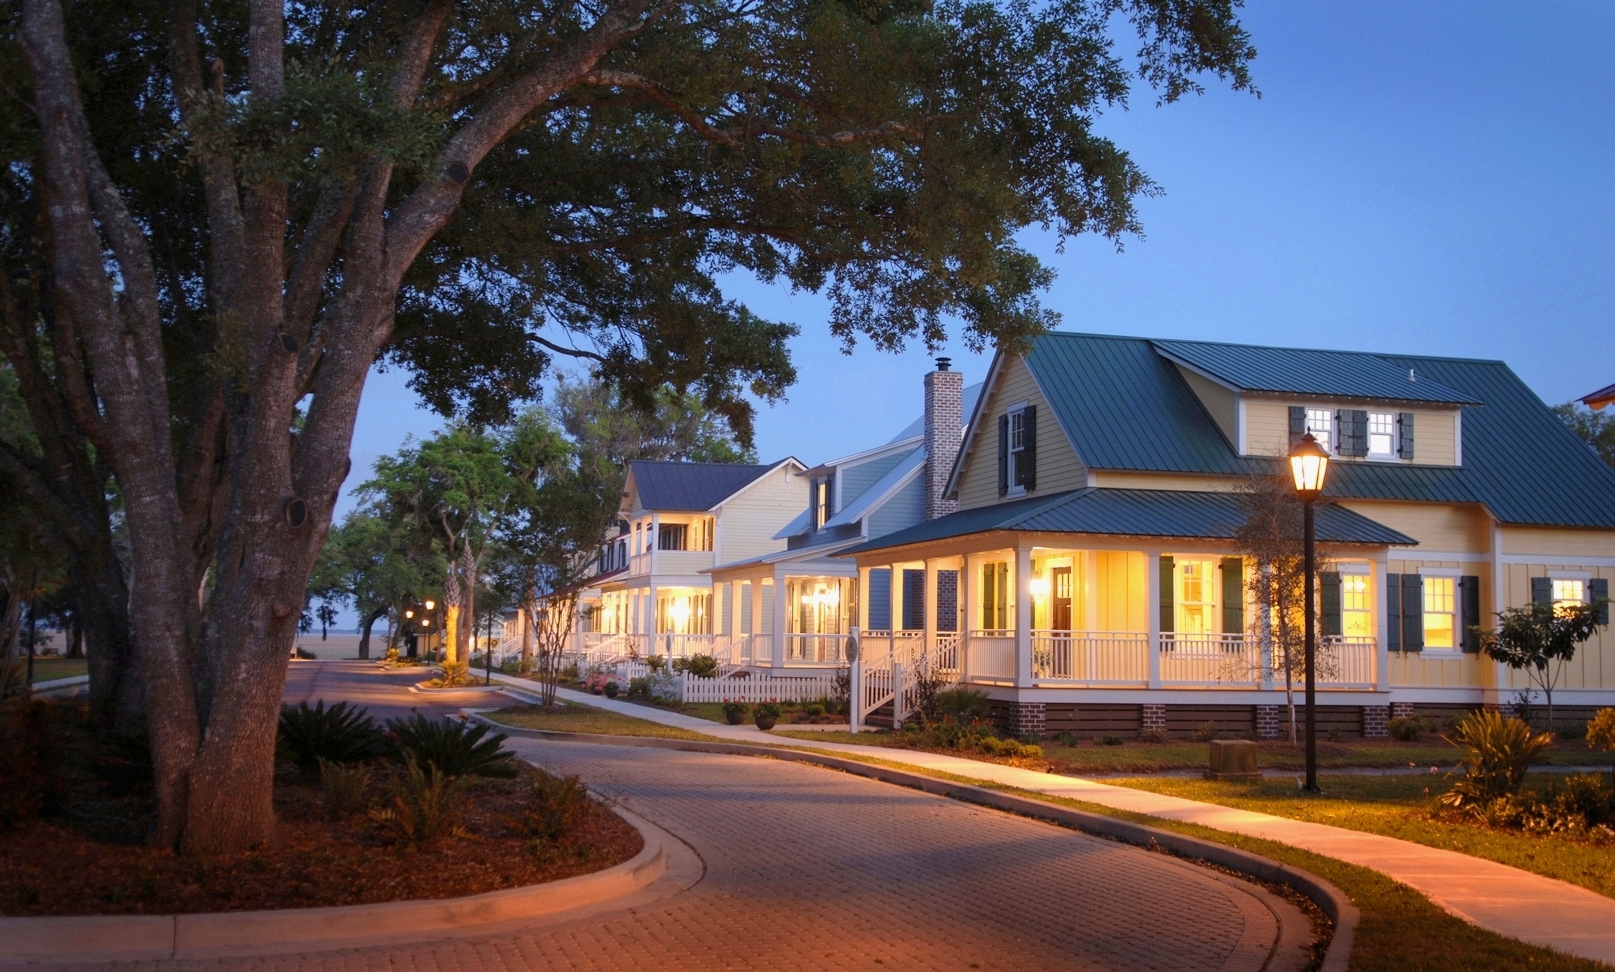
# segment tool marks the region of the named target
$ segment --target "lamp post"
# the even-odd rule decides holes
[[[1309,432],[1293,448],[1289,457],[1297,493],[1304,505],[1304,592],[1306,735],[1306,791],[1318,793],[1316,747],[1315,657],[1316,653],[1315,585],[1316,575],[1314,505],[1323,490],[1329,459],[1327,452]]]

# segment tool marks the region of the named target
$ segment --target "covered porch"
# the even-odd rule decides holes
[[[855,635],[860,599],[857,568],[849,561],[830,558],[825,554],[852,545],[845,543],[787,550],[715,568],[711,572],[715,606],[715,648],[721,661],[744,667],[776,669],[825,669],[841,667],[849,663],[849,646]]]

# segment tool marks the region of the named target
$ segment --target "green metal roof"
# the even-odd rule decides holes
[[[843,551],[838,557],[993,531],[1045,532],[1194,539],[1232,539],[1244,518],[1243,497],[1236,493],[1093,488],[1086,488],[1049,496],[966,510],[891,533]],[[1318,540],[1324,543],[1383,546],[1414,546],[1415,539],[1343,507],[1326,503],[1317,508],[1316,523]]]
[[[1501,361],[1340,353],[1339,362],[1374,356],[1401,377],[1414,368],[1419,384],[1448,389],[1485,407],[1462,406],[1462,467],[1345,462],[1331,464],[1329,497],[1484,504],[1502,523],[1615,529],[1615,474]],[[1194,342],[1155,342],[1140,338],[1053,332],[1039,337],[1026,361],[1081,460],[1091,469],[1237,475],[1273,468],[1273,460],[1239,456],[1176,368],[1156,347]],[[1228,351],[1241,346],[1216,345]]]
[[[1420,374],[1416,366],[1399,367],[1383,356],[1358,352],[1267,347],[1196,341],[1158,340],[1150,342],[1162,353],[1239,390],[1409,402],[1478,405],[1484,401],[1431,379],[1428,374]]]

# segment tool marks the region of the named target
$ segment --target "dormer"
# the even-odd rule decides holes
[[[1244,457],[1283,456],[1302,435],[1310,433],[1338,459],[1355,462],[1435,466],[1462,466],[1462,409],[1484,404],[1471,396],[1419,375],[1417,364],[1404,369],[1375,354],[1274,348],[1181,341],[1155,341],[1156,351],[1171,362],[1233,448]]]

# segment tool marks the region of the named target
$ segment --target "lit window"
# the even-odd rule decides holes
[[[1314,436],[1317,442],[1326,450],[1333,452],[1333,442],[1331,435],[1333,420],[1333,409],[1306,408],[1306,431]]]
[[[815,527],[823,527],[830,517],[830,481],[826,479],[814,481],[815,500]]]
[[[1555,611],[1561,611],[1568,607],[1580,606],[1586,603],[1586,581],[1579,579],[1552,579],[1552,594]]]
[[[1178,579],[1177,631],[1184,634],[1207,634],[1215,631],[1215,587],[1213,572],[1216,566],[1210,561],[1183,560],[1177,563]]]
[[[1388,412],[1368,412],[1368,454],[1373,457],[1394,458],[1396,451],[1396,414]]]
[[[1348,575],[1341,576],[1342,634],[1347,637],[1371,637],[1376,635],[1367,575]]]
[[[1424,645],[1428,648],[1453,648],[1458,646],[1455,640],[1456,626],[1456,612],[1455,579],[1450,577],[1427,577],[1422,580],[1424,607]]]
[[[1009,441],[1008,453],[1009,471],[1008,483],[1012,491],[1025,488],[1024,454],[1025,450],[1025,410],[1017,410],[1008,413]]]

